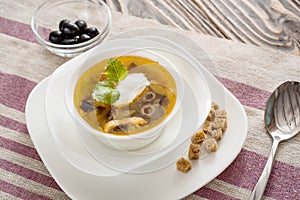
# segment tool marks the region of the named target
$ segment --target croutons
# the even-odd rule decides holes
[[[201,152],[201,148],[200,144],[192,144],[194,143],[190,144],[189,149],[188,155],[190,160],[196,160],[200,158]]]
[[[205,133],[206,133],[212,129],[211,121],[206,120],[203,124],[202,129],[204,132]]]
[[[211,124],[213,130],[216,129],[220,129],[224,132],[226,130],[227,126],[227,120],[224,118],[215,118],[215,119],[212,124],[212,126]]]
[[[176,166],[177,170],[181,171],[182,173],[186,173],[190,171],[192,169],[192,165],[191,161],[188,160],[182,157],[183,158],[179,159],[176,163]]]
[[[219,128],[219,129],[212,130],[208,132],[210,135],[218,141],[222,139],[223,133],[222,129]]]
[[[218,118],[227,118],[227,112],[224,110],[215,110],[215,117]]]
[[[215,110],[219,110],[219,105],[217,103],[213,102],[212,103],[211,107]]]
[[[203,142],[207,137],[203,130],[201,128],[201,130],[197,132],[192,136],[191,141],[193,144],[199,144]]]
[[[206,119],[206,121],[210,121],[214,119],[215,113],[215,109],[211,108],[209,113]]]
[[[227,128],[227,112],[224,110],[219,110],[219,105],[215,103],[212,103],[211,109],[207,117],[200,130],[193,134],[191,138],[191,143],[189,147],[188,154],[189,161],[182,157],[176,164],[177,170],[182,171],[180,172],[186,173],[191,170],[192,166],[191,160],[198,160],[201,155],[201,147],[203,144],[202,150],[203,152],[204,148],[207,153],[216,152],[218,149],[218,141],[222,140],[223,135]]]
[[[208,152],[208,153],[217,151],[218,147],[217,141],[213,138],[208,138],[210,139],[206,139],[203,143],[203,144],[205,147],[206,152]]]

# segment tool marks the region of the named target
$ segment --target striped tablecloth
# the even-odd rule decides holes
[[[68,60],[51,54],[36,42],[30,29],[29,23],[34,10],[40,2],[36,0],[22,1],[8,1],[0,0],[0,124],[0,199],[69,199],[48,172],[37,152],[32,142],[26,126],[24,110],[27,98],[33,88],[44,78],[51,74],[56,68]],[[229,167],[215,179],[208,184],[186,198],[186,200],[211,199],[246,199],[255,185],[261,173],[271,146],[271,139],[266,133],[263,123],[263,110],[267,99],[273,89],[278,85],[287,80],[300,80],[300,57],[276,51],[219,39],[190,32],[178,31],[193,39],[205,50],[210,59],[201,59],[204,66],[213,64],[218,73],[218,77],[222,82],[239,100],[245,108],[249,122],[249,132],[245,143],[239,155]],[[280,144],[270,179],[265,192],[265,199],[300,199],[300,134],[293,139]],[[153,21],[134,18],[113,13],[113,26],[110,36],[137,27],[158,27],[163,26]]]

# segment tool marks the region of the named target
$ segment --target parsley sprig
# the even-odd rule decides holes
[[[114,103],[119,99],[120,95],[120,93],[116,88],[119,82],[127,77],[128,71],[126,67],[122,64],[122,62],[117,59],[110,59],[107,64],[106,70],[104,73],[106,76],[106,80],[100,81],[96,84],[95,88],[92,94],[92,98],[100,105],[110,105]]]

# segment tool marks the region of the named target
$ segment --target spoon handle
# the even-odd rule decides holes
[[[256,185],[249,198],[249,200],[260,200],[262,197],[266,186],[270,175],[274,160],[277,148],[280,141],[280,138],[278,138],[275,136],[274,138],[273,136],[273,141],[271,150],[269,154],[269,156],[263,171]]]

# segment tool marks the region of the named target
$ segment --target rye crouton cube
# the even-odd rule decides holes
[[[200,144],[192,144],[194,143],[190,144],[189,149],[188,155],[190,160],[195,160],[199,159],[199,158],[201,154],[201,148]]]
[[[177,170],[178,170],[183,173],[187,173],[192,169],[192,165],[191,161],[188,160],[182,157],[183,158],[179,159],[176,163],[176,166]]]
[[[212,130],[208,132],[210,135],[218,141],[222,139],[223,133],[222,129],[219,128],[219,129]]]
[[[193,144],[199,144],[203,142],[207,137],[203,130],[201,128],[201,130],[197,132],[192,136],[191,141]]]
[[[205,144],[205,149],[207,153],[213,152],[217,151],[218,147],[217,140],[216,142],[215,138],[208,138],[210,139],[206,139],[203,143],[204,146]]]
[[[215,110],[215,117],[218,118],[227,118],[227,112],[224,110]]]
[[[226,130],[227,126],[227,122],[226,118],[215,118],[215,119],[211,126],[213,130],[216,129],[220,129],[224,132]]]

